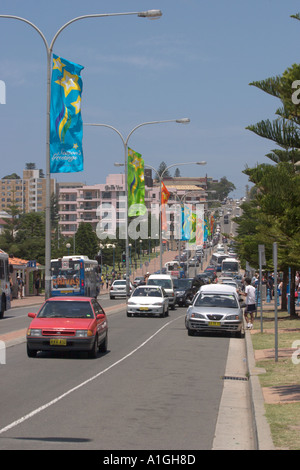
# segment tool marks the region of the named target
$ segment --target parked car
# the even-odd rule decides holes
[[[195,278],[181,278],[173,280],[176,297],[176,304],[180,306],[188,306],[191,301],[193,300],[194,296],[199,289],[205,282],[197,277]]]
[[[126,280],[114,280],[110,288],[110,294],[109,292],[110,298],[111,299],[113,299],[117,297],[126,297]],[[129,294],[131,294],[133,290],[134,289],[132,284],[130,283],[129,282],[129,287],[130,291]]]
[[[198,332],[208,331],[229,332],[235,333],[236,336],[241,337],[243,330],[243,314],[241,306],[239,302],[237,293],[235,288],[221,284],[211,284],[202,286],[195,297],[192,305],[188,308],[185,320],[185,324],[188,331],[188,335],[191,336]]]
[[[88,297],[67,297],[61,298],[55,297],[49,299],[43,304],[38,313],[29,313],[28,315],[32,320],[27,331],[27,355],[30,357],[35,357],[38,351],[87,351],[90,357],[96,357],[98,349],[102,352],[107,351],[108,337],[108,327],[106,314],[96,299]]]
[[[147,285],[161,286],[164,289],[166,293],[169,298],[169,307],[172,309],[176,308],[175,307],[176,301],[176,297],[174,288],[173,279],[171,275],[165,274],[153,274],[148,277]]]
[[[158,315],[161,317],[167,316],[169,312],[169,298],[164,290],[161,286],[143,285],[136,288],[128,300],[127,305],[127,317],[138,315]]]
[[[145,284],[144,276],[139,276],[135,277],[135,278],[133,282],[133,286],[136,287],[142,284]]]

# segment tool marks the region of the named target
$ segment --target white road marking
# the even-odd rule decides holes
[[[136,348],[126,355],[102,371],[91,377],[85,381],[81,383],[59,396],[47,403],[34,410],[8,425],[0,429],[0,434],[2,434],[24,422],[29,419],[58,402],[75,391],[81,388],[99,377],[105,373],[131,356],[143,347],[165,328],[172,323],[182,317],[181,316],[170,321],[164,325],[160,328],[153,334]]]

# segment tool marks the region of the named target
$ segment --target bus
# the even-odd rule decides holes
[[[222,262],[222,272],[225,272],[230,273],[234,275],[239,274],[240,268],[239,262],[237,259],[226,257]]]
[[[178,261],[174,260],[175,261],[170,261],[165,263],[166,274],[169,274],[175,277],[179,277],[180,271],[180,265]]]
[[[9,260],[8,254],[1,250],[0,251],[0,318],[1,320],[4,316],[5,311],[11,308],[11,292],[9,274],[9,265],[8,258]]]
[[[216,271],[218,272],[222,270],[222,264],[223,260],[227,258],[228,256],[229,255],[222,253],[216,252],[212,254],[212,257],[211,261],[216,267]]]
[[[51,296],[84,296],[97,298],[100,291],[100,276],[98,262],[95,260],[90,260],[86,255],[73,255],[51,260]]]

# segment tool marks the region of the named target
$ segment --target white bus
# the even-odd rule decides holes
[[[165,263],[166,273],[167,274],[173,275],[173,276],[177,277],[179,276],[180,266],[179,262],[175,260],[174,261],[170,261]]]
[[[237,259],[226,257],[222,262],[222,272],[232,273],[233,275],[238,274],[239,274],[240,269],[240,265],[238,260]]]
[[[222,263],[224,259],[228,258],[228,255],[227,255],[223,253],[218,253],[218,252],[212,254],[212,265],[213,263],[216,267],[216,271],[219,272],[222,270]]]
[[[9,309],[10,309],[11,305],[11,292],[9,275],[9,271],[8,254],[1,250],[0,251],[0,319],[4,318],[4,312]]]

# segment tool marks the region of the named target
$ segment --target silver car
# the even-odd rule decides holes
[[[146,286],[138,286],[134,291],[131,296],[128,300],[127,305],[127,316],[142,315],[158,315],[161,317],[168,315],[169,309],[169,299],[164,289],[160,286],[144,285]]]
[[[230,332],[235,333],[235,336],[242,337],[243,329],[243,313],[235,287],[228,286],[223,284],[210,284],[202,286],[196,295],[191,306],[188,308],[185,321],[189,336],[193,335],[197,332],[207,331]]]
[[[109,292],[110,298],[111,299],[113,299],[117,297],[126,297],[126,280],[115,280],[112,284],[110,288],[110,294]],[[129,283],[130,294],[132,293],[133,289],[133,287],[131,283]]]

